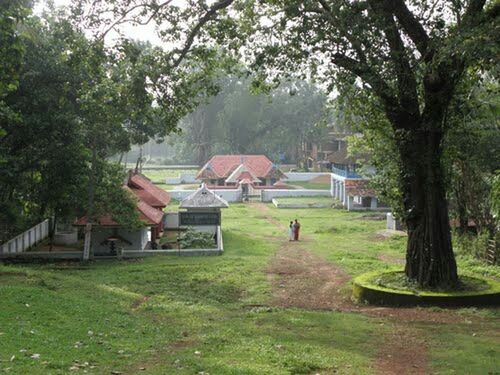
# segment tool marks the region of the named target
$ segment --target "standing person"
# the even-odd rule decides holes
[[[294,232],[294,228],[293,221],[290,221],[289,228],[289,241],[293,241],[295,236]]]
[[[297,219],[295,219],[295,223],[293,224],[294,230],[294,240],[297,241],[299,240],[300,224]]]

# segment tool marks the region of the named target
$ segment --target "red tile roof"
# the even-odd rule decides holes
[[[353,180],[345,179],[345,186],[347,196],[375,197],[376,193],[374,189],[370,188],[369,184],[369,180]]]
[[[146,203],[138,199],[137,208],[139,215],[140,220],[144,222],[147,225],[157,225],[161,223],[163,218],[163,212],[155,208],[150,206]],[[110,215],[105,215],[95,218],[94,225],[98,226],[107,227],[120,227],[121,225],[114,220]],[[88,217],[84,216],[75,221],[74,226],[85,226],[87,223],[87,218]]]
[[[140,218],[143,221],[147,224],[152,225],[157,225],[161,223],[163,219],[164,213],[160,210],[152,207],[143,201],[139,200],[137,204],[137,209],[139,210]]]
[[[130,177],[128,184],[129,188],[137,195],[140,200],[142,200],[151,206],[164,208],[170,201],[170,194],[166,191],[160,188],[155,185],[148,179],[144,176],[140,174],[135,174]]]
[[[141,174],[131,174],[127,184],[122,187],[135,195],[137,199],[137,210],[139,214],[139,218],[147,225],[157,225],[161,224],[164,214],[162,210],[170,201],[170,194],[154,185],[151,181]],[[99,226],[110,227],[116,227],[121,226],[108,214],[95,219],[95,224]],[[83,226],[87,224],[87,217],[85,216],[75,221],[74,225],[79,226]]]
[[[215,155],[207,162],[197,175],[197,178],[202,176],[204,171],[207,170],[214,173],[219,178],[227,177],[242,163],[251,173],[257,177],[266,177],[273,167],[273,163],[264,155]]]

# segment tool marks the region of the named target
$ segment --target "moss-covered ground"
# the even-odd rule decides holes
[[[368,374],[376,372],[381,349],[389,344],[386,340],[396,322],[389,316],[375,316],[358,312],[273,307],[271,285],[266,272],[273,257],[287,239],[286,225],[297,217],[301,223],[307,251],[341,268],[352,277],[371,270],[394,269],[404,256],[405,238],[380,239],[377,232],[385,226],[383,221],[365,220],[363,214],[331,209],[280,210],[269,204],[264,212],[253,204],[234,204],[223,212],[224,255],[217,257],[156,257],[135,261],[101,261],[84,265],[75,263],[0,265],[0,372],[15,374],[119,373],[176,374],[332,374]],[[475,374],[495,373],[500,367],[498,309],[443,310],[455,318],[448,322],[402,322],[423,337],[428,348],[426,359],[429,371],[434,373]],[[458,255],[459,266],[464,273],[499,277],[498,268],[485,265],[465,255]],[[350,286],[347,282],[341,293],[350,294]],[[439,308],[424,311],[444,311]]]

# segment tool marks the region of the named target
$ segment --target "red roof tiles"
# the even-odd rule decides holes
[[[204,171],[208,170],[214,173],[219,178],[228,177],[239,165],[243,164],[251,173],[257,177],[266,177],[273,167],[273,163],[264,155],[215,155],[209,160],[198,174],[197,178],[202,176]]]
[[[147,225],[161,225],[164,214],[162,210],[170,201],[170,194],[164,190],[157,187],[151,181],[141,174],[130,174],[127,184],[122,187],[134,194],[137,199],[137,208],[140,219]],[[95,219],[95,224],[100,226],[111,227],[121,226],[108,214]],[[87,225],[87,218],[84,216],[76,221],[74,225],[79,226]]]
[[[166,191],[156,186],[148,179],[144,176],[140,174],[133,174],[128,181],[128,185],[133,192],[142,200],[149,204],[151,206],[164,208],[170,201],[170,194]]]

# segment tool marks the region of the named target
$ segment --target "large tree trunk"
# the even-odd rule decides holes
[[[405,220],[408,230],[408,236],[405,272],[409,279],[416,281],[420,287],[454,289],[458,284],[457,269],[452,247],[448,211],[441,160],[441,149],[442,133],[438,130],[440,126],[432,126],[432,124],[415,124],[415,126],[407,127],[398,141],[399,150],[401,159],[401,178],[405,212]]]

